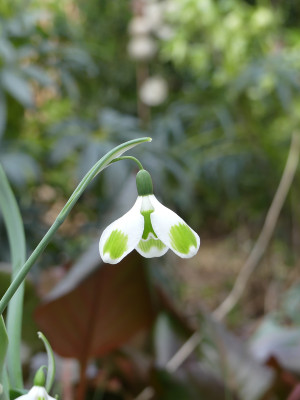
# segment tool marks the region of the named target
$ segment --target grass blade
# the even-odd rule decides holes
[[[3,400],[7,400],[8,398],[8,383],[6,378],[6,374],[5,361],[7,351],[8,343],[8,338],[4,321],[2,316],[0,316],[0,386],[1,384],[0,391],[0,399]]]

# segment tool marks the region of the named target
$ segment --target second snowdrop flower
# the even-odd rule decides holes
[[[43,372],[44,367],[41,367],[37,372],[34,379],[34,385],[27,394],[25,394],[15,399],[16,400],[56,400],[56,399],[50,396],[47,392],[44,386],[45,384],[45,376]]]

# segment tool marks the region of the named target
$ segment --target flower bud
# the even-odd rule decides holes
[[[136,184],[139,197],[140,196],[145,196],[153,194],[153,186],[151,176],[148,171],[144,170],[140,170],[137,174],[136,179]]]
[[[34,386],[38,386],[43,387],[45,386],[46,378],[45,380],[45,375],[43,369],[47,367],[45,366],[43,366],[39,368],[35,375],[34,380]]]

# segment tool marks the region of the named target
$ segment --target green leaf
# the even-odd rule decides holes
[[[43,342],[45,346],[47,352],[48,360],[47,376],[46,381],[46,392],[50,392],[51,389],[55,378],[56,367],[55,362],[53,351],[49,342],[42,332],[38,332],[38,336]]]
[[[2,213],[8,236],[10,248],[12,264],[12,278],[14,278],[24,263],[26,258],[26,250],[24,230],[23,224],[17,203],[1,164],[0,165],[0,209]],[[7,316],[7,332],[10,339],[8,350],[7,364],[9,379],[12,385],[22,390],[23,386],[21,363],[20,355],[21,353],[21,339],[22,321],[23,309],[24,283],[21,285],[9,304]]]
[[[11,389],[9,392],[9,399],[12,400],[17,399],[19,397],[28,393],[28,391],[23,389],[22,390],[16,389]]]
[[[25,279],[25,284],[24,297],[26,300],[23,305],[22,330],[22,340],[31,348],[34,353],[39,350],[41,345],[40,341],[37,336],[37,332],[39,329],[35,322],[33,321],[32,316],[36,307],[40,304],[40,300],[36,292],[36,288],[33,283],[31,279]],[[4,295],[11,282],[11,265],[4,263],[0,263],[0,299]]]

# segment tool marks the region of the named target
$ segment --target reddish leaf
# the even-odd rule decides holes
[[[114,266],[104,266],[94,272],[74,289],[66,294],[40,306],[36,311],[35,317],[39,326],[48,339],[56,352],[65,357],[73,357],[80,360],[90,357],[101,356],[119,347],[138,331],[149,326],[153,322],[154,311],[145,271],[140,262],[140,256],[132,254],[119,264]]]

